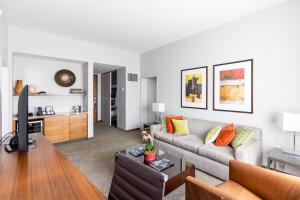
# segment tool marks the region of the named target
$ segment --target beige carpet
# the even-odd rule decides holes
[[[114,153],[127,147],[130,147],[142,142],[141,139],[140,131],[131,131],[127,132],[120,130],[116,128],[105,126],[100,123],[97,123],[94,129],[95,137],[91,139],[86,140],[82,140],[54,145],[89,179],[101,192],[103,192],[107,197],[109,190],[111,181],[114,169]],[[197,170],[196,177],[211,184],[215,185],[221,183],[221,181],[204,173]],[[184,199],[184,186],[182,186],[165,197],[166,200],[171,200]]]

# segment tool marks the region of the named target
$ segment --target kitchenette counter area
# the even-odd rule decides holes
[[[88,112],[73,113],[63,112],[61,113],[56,113],[52,115],[34,115],[28,117],[29,121],[29,125],[28,130],[29,133],[36,133],[43,134],[49,141],[53,143],[57,143],[71,141],[79,139],[83,139],[88,137],[88,133],[87,129],[88,125]],[[13,121],[13,126],[12,131],[17,131],[17,123],[18,119],[17,116],[14,116]]]
[[[84,113],[88,113],[86,112],[75,113],[71,112],[59,112],[57,113],[53,114],[55,115],[41,115],[33,114],[32,116],[28,116],[28,118],[29,120],[42,119],[49,117],[58,116],[66,116],[75,115],[79,115]],[[13,118],[13,120],[18,120],[18,119],[17,115],[14,115]]]

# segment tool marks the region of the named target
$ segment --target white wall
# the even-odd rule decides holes
[[[7,48],[8,50],[7,41],[7,24],[5,16],[5,15],[4,11],[0,17],[0,137],[5,134],[9,132],[9,121],[8,116],[4,114],[7,113],[8,108],[7,106],[8,102],[7,89],[8,74],[7,63]],[[2,8],[2,4],[0,1],[0,9]]]
[[[4,11],[2,17],[0,14],[0,66],[6,66],[7,60],[7,47],[8,49],[7,42],[7,24],[5,16],[5,15]],[[0,8],[1,10],[1,5]]]
[[[158,101],[166,103],[166,109],[167,113],[179,114],[189,117],[226,122],[231,122],[240,124],[251,125],[262,128],[263,132],[263,144],[265,153],[275,146],[288,147],[292,147],[292,139],[289,134],[285,134],[276,127],[275,120],[276,113],[280,111],[291,111],[300,112],[300,94],[299,89],[300,81],[299,77],[300,71],[300,25],[299,21],[300,17],[300,1],[293,0],[268,9],[264,11],[187,38],[148,52],[143,53],[141,57],[141,75],[147,77],[158,76]],[[226,112],[212,111],[212,86],[213,82],[212,65],[221,63],[241,60],[254,58],[254,114],[242,114]],[[181,108],[180,103],[180,70],[186,68],[190,68],[204,65],[209,66],[208,80],[209,84],[208,91],[208,110],[204,110]],[[300,142],[298,139],[297,147],[300,151]]]
[[[16,80],[22,80],[24,85],[28,84],[28,85],[32,84],[36,86],[37,91],[45,91],[49,94],[68,94],[71,88],[79,88],[83,89],[83,63],[69,61],[50,58],[40,57],[30,55],[14,54],[13,57],[13,88],[15,88]],[[30,97],[29,102],[29,111],[36,113],[36,107],[54,106],[55,112],[69,112],[72,110],[72,106],[77,105],[82,105],[83,101],[83,96],[48,96],[38,97]],[[76,76],[76,80],[74,84],[70,87],[61,87],[56,83],[54,78],[57,71],[62,69],[67,69],[73,72]],[[13,96],[13,113],[16,114],[17,112],[18,96]]]
[[[143,128],[143,125],[146,123],[154,122],[156,119],[156,112],[155,114],[152,110],[152,103],[157,102],[157,78],[155,77],[151,77],[153,78],[142,78],[141,81],[141,128]]]
[[[11,129],[7,128],[9,127],[8,124],[9,124],[8,117],[4,114],[9,112],[7,111],[9,110],[7,106],[8,102],[8,95],[7,97],[8,90],[7,86],[8,82],[8,68],[6,67],[1,67],[0,65],[0,137],[4,136],[6,133],[10,132]]]
[[[39,32],[14,26],[9,25],[8,30],[8,62],[10,78],[11,82],[9,88],[11,88],[10,95],[11,97],[12,87],[12,56],[13,52],[24,53],[73,60],[83,61],[87,62],[86,67],[88,68],[87,79],[89,92],[87,96],[88,101],[89,133],[89,137],[93,137],[93,67],[93,63],[104,63],[122,66],[126,66],[127,73],[139,73],[140,69],[140,59],[139,54],[126,51],[93,44],[77,40],[74,40],[46,33]],[[135,84],[127,82],[127,102],[129,102],[125,107],[132,112],[126,113],[127,120],[126,121],[126,130],[140,127],[139,126],[139,82],[136,82]],[[8,116],[11,117],[13,113],[9,112]],[[12,108],[11,102],[9,107]]]

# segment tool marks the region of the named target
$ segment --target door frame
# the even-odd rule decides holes
[[[155,87],[156,93],[156,97],[155,101],[158,102],[158,76],[153,76],[149,77],[142,77],[140,83],[140,127],[142,130],[144,126],[143,122],[144,123],[142,119],[142,114],[143,116],[142,110],[143,112],[142,105],[143,107],[142,101],[142,97],[143,93],[142,88],[143,80],[151,79],[155,79],[156,81],[156,89]]]
[[[94,107],[94,105],[93,106],[93,123],[97,123],[98,121],[98,91],[99,93],[98,86],[98,74],[93,74],[93,104],[94,104],[94,100],[96,103],[96,107]],[[96,89],[96,98],[94,93],[95,92]],[[96,114],[95,116],[95,112],[94,114],[95,110],[96,108]],[[95,78],[96,80],[96,87],[95,84]]]

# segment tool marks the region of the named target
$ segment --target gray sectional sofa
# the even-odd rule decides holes
[[[220,179],[224,180],[228,180],[229,172],[229,160],[237,160],[248,163],[257,165],[261,165],[262,159],[262,133],[261,129],[253,127],[248,127],[252,129],[252,137],[244,144],[239,147],[235,150],[230,146],[222,147],[218,147],[213,144],[209,144],[205,145],[204,143],[206,135],[213,127],[221,125],[222,127],[225,123],[196,119],[188,119],[188,124],[190,132],[190,135],[180,136],[175,136],[161,131],[161,124],[152,125],[150,128],[151,135],[155,138],[155,142],[158,148],[177,156],[185,160],[195,164],[196,168]]]

